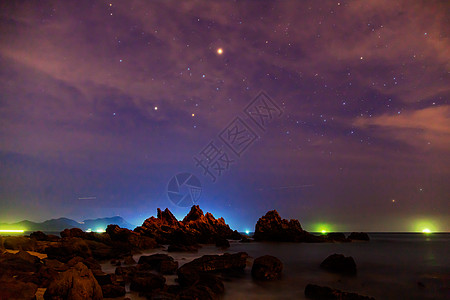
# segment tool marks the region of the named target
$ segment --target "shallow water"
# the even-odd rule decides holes
[[[309,283],[317,284],[374,297],[378,299],[450,299],[450,259],[448,255],[449,251],[450,234],[401,234],[381,233],[379,234],[369,234],[372,241],[368,242],[305,244],[307,243],[245,243],[231,242],[231,247],[226,251],[232,253],[243,251],[247,252],[250,256],[247,267],[243,276],[224,282],[226,291],[223,299],[304,299],[304,288]],[[273,282],[259,283],[252,280],[250,273],[253,259],[266,254],[278,257],[284,264],[283,275],[281,279]],[[339,253],[354,257],[358,271],[356,276],[347,276],[330,273],[319,268],[320,263],[329,255],[335,253]],[[170,253],[181,265],[205,254],[219,254],[224,253],[213,246],[205,246],[196,253]],[[114,267],[109,264],[104,264],[103,269],[107,272],[114,272]],[[168,253],[163,249],[156,249],[145,253]],[[168,283],[174,283],[176,276],[168,276]],[[136,294],[126,294],[133,299],[139,299]],[[134,259],[138,260],[140,255],[136,255]],[[421,282],[425,286],[420,286],[417,282]]]

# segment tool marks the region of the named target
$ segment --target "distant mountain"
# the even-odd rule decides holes
[[[62,218],[47,220],[43,222],[39,223],[26,220],[20,222],[14,223],[0,223],[0,229],[4,229],[8,230],[15,229],[21,229],[27,231],[42,231],[51,232],[49,231],[57,232],[61,231],[67,228],[79,228],[86,231],[87,230],[97,231],[106,229],[107,225],[112,224],[116,224],[123,228],[133,229],[137,227],[129,223],[120,216],[114,216],[116,217],[111,217],[86,220],[82,222],[78,222],[74,220],[66,218]]]

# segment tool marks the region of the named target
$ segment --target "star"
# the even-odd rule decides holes
[[[217,50],[217,54],[220,55],[224,54],[223,53],[223,49],[222,48],[218,48]]]
[[[156,105],[154,108],[155,111],[159,109],[158,108]]]

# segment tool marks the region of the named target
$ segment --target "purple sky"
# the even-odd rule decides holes
[[[441,231],[449,231],[450,169],[449,6],[447,1],[197,1],[110,1],[1,1],[0,9],[0,222],[11,222],[26,219],[37,221],[64,216],[78,220],[119,214],[135,225],[156,213],[156,207],[168,208],[181,218],[189,209],[176,206],[167,198],[167,184],[173,175],[189,171],[201,181],[202,193],[198,203],[203,210],[223,217],[235,230],[253,229],[258,218],[268,210],[277,209],[283,218],[298,218],[305,229],[313,231],[322,223],[330,230],[400,231],[419,230],[422,225]],[[219,144],[219,135],[238,116],[260,136],[213,182],[193,160],[212,141]],[[283,111],[282,116],[274,116],[262,132],[244,113],[245,108],[263,89]],[[222,153],[230,150],[223,145]]]

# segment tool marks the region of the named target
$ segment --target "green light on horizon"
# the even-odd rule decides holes
[[[103,233],[106,231],[103,229],[97,229],[96,232],[99,233]]]
[[[22,233],[25,231],[23,230],[11,230],[7,229],[9,230],[0,230],[0,233]]]
[[[427,228],[423,229],[422,232],[426,234],[430,234],[431,232],[431,230]]]
[[[321,230],[322,235],[323,234],[326,234],[328,232],[325,230]]]

